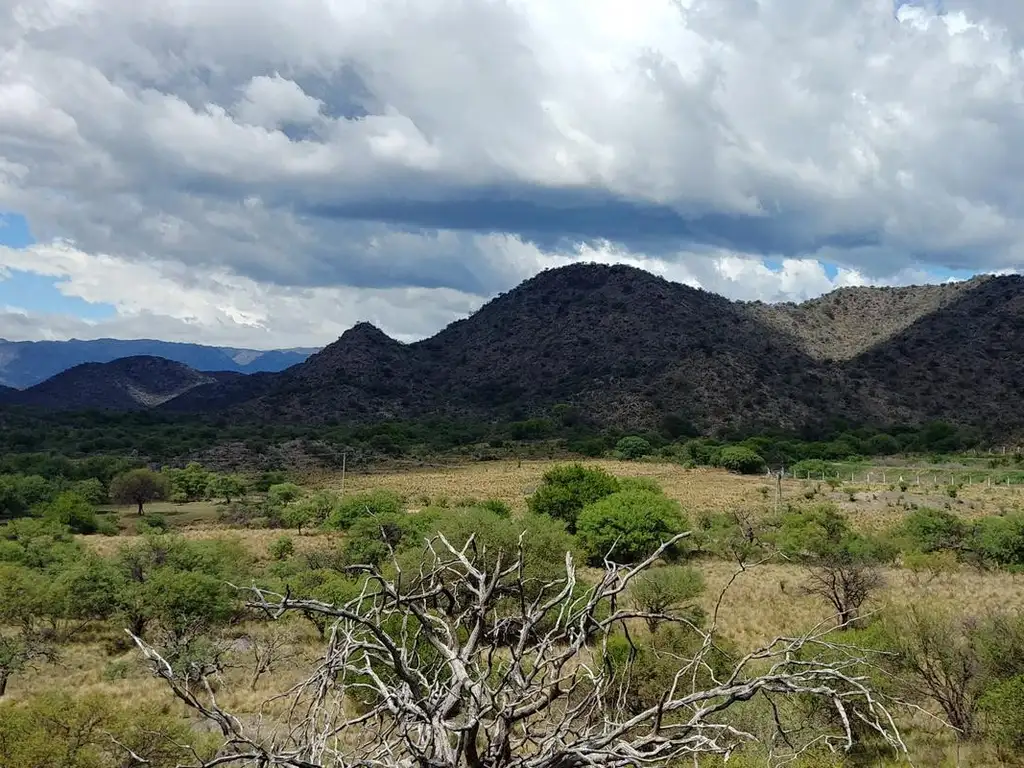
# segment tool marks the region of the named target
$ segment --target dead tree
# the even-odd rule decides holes
[[[403,572],[395,561],[387,572],[361,565],[362,593],[344,604],[330,604],[251,588],[249,606],[278,619],[291,612],[314,612],[330,618],[329,637],[322,660],[305,681],[270,702],[259,713],[233,714],[221,707],[212,684],[203,690],[184,684],[156,649],[134,638],[154,670],[187,705],[220,728],[225,744],[216,757],[195,763],[203,768],[226,766],[306,768],[615,768],[658,766],[704,754],[726,755],[762,737],[770,744],[789,742],[802,730],[787,726],[778,698],[818,698],[836,711],[836,732],[811,734],[810,742],[842,751],[853,746],[855,728],[869,727],[896,750],[905,751],[887,707],[868,685],[860,652],[826,642],[822,634],[779,639],[715,672],[709,658],[715,650],[713,633],[693,625],[685,616],[655,616],[633,607],[625,594],[630,582],[682,537],[675,537],[641,564],[627,567],[608,561],[597,583],[582,583],[570,555],[556,576],[544,584],[526,577],[522,544],[514,558],[488,557],[472,539],[458,546],[439,535],[428,543],[417,572]],[[693,657],[679,660],[679,669],[659,702],[636,713],[623,704],[630,667],[611,663],[610,646],[630,638],[651,617],[685,626],[699,634]],[[776,734],[758,735],[739,726],[730,708],[762,696],[775,711]]]

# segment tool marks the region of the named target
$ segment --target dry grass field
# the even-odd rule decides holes
[[[347,475],[343,483],[346,495],[384,487],[404,495],[411,510],[434,504],[457,506],[466,500],[499,499],[524,512],[527,498],[539,484],[544,473],[559,462],[551,461],[479,462],[461,466]],[[975,486],[962,489],[954,500],[930,487],[890,490],[888,485],[831,488],[821,482],[786,480],[782,488],[783,501],[834,502],[861,530],[881,530],[897,523],[910,505],[946,507],[967,519],[1017,508],[1024,499],[1017,488]],[[784,563],[767,563],[741,574],[729,589],[723,602],[721,628],[742,647],[748,647],[769,637],[810,627],[829,615],[821,601],[800,595],[801,568]],[[675,464],[597,460],[585,462],[622,477],[646,477],[656,480],[669,496],[679,501],[692,520],[702,511],[741,510],[769,514],[774,504],[775,487],[769,478],[740,476],[713,469],[685,469]],[[886,573],[886,587],[875,600],[874,609],[888,603],[903,604],[925,599],[976,609],[1007,607],[1024,609],[1024,575],[966,569],[942,575],[929,579],[898,568]],[[186,538],[223,538],[237,540],[259,559],[267,558],[270,545],[286,531],[228,529],[215,522],[219,505],[203,502],[190,505],[152,504],[147,510],[162,513]],[[723,561],[701,561],[708,585],[706,600],[712,602],[737,568]],[[299,553],[341,538],[341,534],[306,531],[292,538]],[[115,537],[83,537],[97,551],[106,554],[136,537],[131,532]],[[337,491],[343,489],[340,475],[316,477],[316,486]],[[119,520],[131,531],[134,510],[122,508]]]
[[[779,561],[754,567],[736,576],[722,598],[719,628],[738,649],[750,649],[775,636],[798,633],[828,618],[830,611],[820,599],[804,595],[799,588],[805,573],[797,566]],[[555,461],[507,461],[428,469],[350,474],[343,480],[345,495],[383,487],[403,494],[411,510],[430,505],[457,505],[469,499],[500,499],[519,512],[526,509],[526,499]],[[887,485],[849,487],[802,481],[785,481],[782,499],[804,502],[831,501],[839,505],[859,529],[879,530],[896,524],[911,505],[943,507],[967,518],[1016,509],[1024,499],[1016,488],[963,487],[953,499],[943,489],[908,487],[904,492]],[[84,638],[69,647],[56,668],[46,665],[13,681],[7,695],[20,699],[53,688],[110,694],[125,702],[163,702],[171,713],[182,709],[161,684],[149,676],[132,650],[110,654],[110,634]],[[1024,610],[1024,576],[963,567],[953,572],[929,576],[894,568],[885,573],[885,586],[871,601],[869,609],[929,602],[976,612],[991,609]],[[639,476],[654,479],[695,518],[700,512],[738,509],[768,514],[774,505],[775,486],[767,477],[740,477],[715,470],[687,470],[676,465],[598,460],[589,462],[622,477]],[[298,553],[343,538],[337,533],[228,529],[217,522],[218,504],[153,504],[150,510],[165,515],[175,529],[190,539],[234,538],[262,561],[269,559],[269,546],[283,535],[291,535]],[[299,621],[288,628],[293,637],[292,657],[258,682],[253,691],[241,669],[228,670],[222,700],[229,708],[251,712],[269,693],[287,688],[311,662],[319,648],[310,627]],[[980,747],[958,751],[949,734],[927,719],[914,725],[912,745],[917,765],[988,766],[1017,764]],[[737,567],[724,561],[702,560],[696,563],[706,578],[705,607],[710,610]],[[105,555],[134,538],[134,510],[117,511],[123,534],[115,537],[83,537],[88,546]],[[338,491],[342,489],[341,476],[316,477],[315,486]]]

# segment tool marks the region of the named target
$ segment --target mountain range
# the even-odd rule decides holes
[[[134,356],[155,356],[181,363],[200,371],[232,371],[240,373],[277,372],[303,361],[316,349],[254,350],[149,340],[118,340],[114,339],[51,341],[8,341],[0,338],[0,385],[17,389],[28,388],[77,365],[85,363],[103,363]]]
[[[635,429],[655,427],[671,417],[707,434],[729,429],[819,430],[836,421],[877,426],[938,420],[977,427],[991,436],[1024,435],[1024,415],[1016,407],[1024,393],[1024,277],[982,277],[959,283],[894,288],[844,288],[803,304],[743,303],[674,283],[633,267],[578,264],[544,272],[425,340],[403,345],[368,323],[357,324],[334,343],[284,371],[245,376],[225,372],[203,373],[184,365],[148,357],[73,368],[23,392],[0,394],[4,402],[53,408],[153,408],[181,412],[221,412],[233,418],[307,423],[354,422],[432,416],[481,420],[519,419],[548,414],[561,403],[592,423]]]

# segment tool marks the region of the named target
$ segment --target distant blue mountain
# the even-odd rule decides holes
[[[148,356],[159,357],[184,364],[199,371],[228,371],[240,373],[277,372],[302,362],[318,350],[311,348],[301,348],[263,351],[150,340],[119,340],[111,339],[25,342],[0,340],[0,385],[21,389],[30,387],[82,363],[104,363],[127,357]]]

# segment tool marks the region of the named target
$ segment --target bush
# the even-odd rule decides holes
[[[988,736],[998,747],[1020,753],[1024,748],[1024,675],[1018,675],[997,684],[985,692],[978,701],[979,709],[985,718],[985,729]]]
[[[964,546],[967,535],[967,527],[961,519],[947,511],[928,508],[920,508],[908,514],[902,526],[904,535],[910,547],[922,553],[929,553],[941,550],[959,550]]]
[[[167,532],[170,528],[170,524],[165,515],[157,513],[149,513],[136,523],[136,529],[139,534],[152,533],[162,533]]]
[[[995,516],[983,518],[975,524],[971,537],[971,548],[976,557],[985,563],[1008,568],[1018,568],[1024,566],[1024,515],[1017,513],[1006,516]]]
[[[652,568],[639,576],[631,583],[630,596],[637,609],[652,615],[645,619],[649,629],[653,633],[662,622],[664,615],[678,616],[685,615],[696,623],[701,618],[700,609],[690,604],[704,590],[704,580],[702,574],[695,569],[686,567],[669,566],[658,568]]]
[[[528,508],[532,513],[546,515],[559,520],[566,524],[570,532],[574,532],[578,515],[585,506],[618,491],[620,486],[618,480],[601,468],[584,466],[580,464],[555,466],[543,476],[542,484],[528,500]]]
[[[282,514],[283,520],[288,527],[300,530],[304,527],[312,527],[322,525],[330,516],[340,503],[340,496],[330,491],[318,491],[310,496],[287,505]]]
[[[765,467],[765,461],[759,454],[749,448],[741,446],[728,446],[721,450],[718,461],[719,465],[729,471],[741,474],[757,474],[763,471]]]
[[[478,505],[481,509],[484,509],[504,518],[509,518],[511,515],[511,507],[505,502],[499,499],[491,499],[485,500]]]
[[[196,462],[191,462],[183,469],[172,469],[167,471],[166,476],[169,480],[173,489],[175,497],[186,502],[191,502],[205,499],[208,495],[208,490],[212,474]]]
[[[274,560],[281,561],[287,560],[294,554],[295,548],[294,541],[288,536],[282,536],[272,542],[269,548],[269,554]]]
[[[635,460],[651,454],[653,451],[651,444],[644,438],[637,436],[627,436],[618,441],[615,450],[620,457],[626,460]]]
[[[333,529],[346,530],[357,520],[364,517],[373,517],[383,515],[396,515],[404,511],[404,503],[402,497],[391,491],[381,489],[355,495],[340,500],[325,522],[325,526]]]
[[[247,489],[246,480],[236,475],[213,475],[209,481],[207,491],[210,496],[214,498],[220,498],[229,504],[235,499],[243,498]]]
[[[83,534],[91,534],[97,532],[99,524],[95,508],[86,498],[75,492],[68,491],[63,493],[43,508],[43,517],[67,527],[74,533]]]
[[[291,503],[299,499],[303,493],[302,489],[294,483],[287,482],[274,485],[270,487],[267,493],[269,502],[276,505],[283,505]]]
[[[582,548],[592,563],[601,563],[606,555],[618,562],[631,563],[642,560],[673,536],[686,530],[688,525],[678,503],[659,493],[642,489],[616,492],[586,506],[577,519],[577,535]],[[684,544],[678,543],[671,554],[675,555],[682,551]]]
[[[402,558],[407,573],[415,573],[422,558],[423,540],[441,532],[455,547],[460,547],[473,536],[478,551],[486,550],[485,561],[491,569],[499,556],[505,564],[514,561],[521,543],[523,548],[525,577],[540,591],[550,579],[552,568],[563,568],[567,552],[575,550],[574,542],[561,523],[547,516],[528,514],[512,519],[503,518],[489,511],[476,508],[449,511],[427,510],[415,515],[406,515],[403,525]]]

